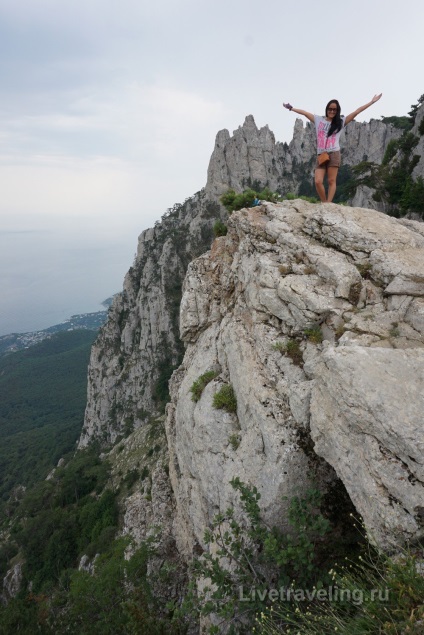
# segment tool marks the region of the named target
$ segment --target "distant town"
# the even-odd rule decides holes
[[[105,323],[108,313],[107,308],[112,304],[113,296],[102,302],[106,309],[102,311],[74,315],[64,322],[38,331],[23,333],[16,333],[0,336],[0,356],[15,352],[30,347],[59,332],[80,329],[93,330],[97,330]]]

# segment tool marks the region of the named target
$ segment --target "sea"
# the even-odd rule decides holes
[[[122,289],[123,279],[133,261],[137,243],[137,233],[131,232],[105,235],[92,229],[86,230],[83,223],[62,227],[57,224],[37,229],[0,229],[0,336],[15,333],[22,333],[39,330],[63,322],[73,315],[104,310],[102,302]]]

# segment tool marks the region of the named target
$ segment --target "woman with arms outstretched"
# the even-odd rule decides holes
[[[315,186],[321,202],[331,202],[335,196],[338,170],[341,163],[339,139],[342,129],[356,117],[360,113],[375,103],[381,98],[382,94],[374,96],[370,102],[360,107],[346,117],[341,115],[341,110],[339,102],[335,99],[331,100],[327,105],[325,111],[325,116],[315,115],[303,110],[295,108],[288,103],[282,105],[287,109],[305,117],[315,125],[317,140],[317,160],[315,168]],[[329,156],[329,160],[325,164],[320,164],[319,159],[319,155],[326,152]],[[327,174],[328,186],[328,194],[326,195],[323,182],[325,174]]]

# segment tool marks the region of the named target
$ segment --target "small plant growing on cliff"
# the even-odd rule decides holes
[[[304,275],[313,275],[317,273],[317,271],[315,267],[311,265],[306,265],[303,270]]]
[[[192,392],[192,400],[195,402],[199,401],[204,389],[210,381],[211,381],[219,374],[215,371],[211,370],[201,375],[192,385],[189,392]]]
[[[240,444],[241,440],[239,434],[235,433],[231,435],[230,434],[229,440],[228,438],[229,443],[235,452],[237,450]]]
[[[335,337],[336,341],[338,341],[346,331],[347,327],[345,323],[342,323],[336,328],[335,333]]]
[[[289,339],[285,345],[285,352],[288,357],[292,360],[295,365],[301,366],[303,363],[303,357],[302,352],[300,348],[300,343],[295,339]]]
[[[266,188],[259,192],[252,189],[243,190],[243,193],[237,193],[232,189],[230,189],[221,196],[220,201],[230,213],[237,210],[247,207],[250,207],[254,204],[255,200],[276,202],[280,199],[280,195]]]
[[[235,393],[233,388],[231,384],[226,384],[214,395],[213,400],[213,407],[217,409],[223,409],[231,413],[237,413],[237,401]]]
[[[123,480],[129,490],[140,478],[140,475],[137,469],[133,469],[128,472]]]
[[[224,632],[235,634],[251,634],[255,621],[255,615],[270,604],[268,590],[289,584],[294,579],[301,585],[312,585],[318,582],[319,571],[316,565],[319,545],[323,537],[329,530],[329,522],[320,514],[321,494],[315,490],[309,490],[303,500],[294,496],[289,505],[289,521],[293,529],[291,533],[284,533],[274,527],[270,528],[261,518],[259,503],[261,496],[256,487],[246,485],[237,477],[229,483],[239,493],[243,511],[243,520],[238,520],[232,507],[215,516],[210,529],[204,533],[204,543],[213,547],[192,564],[193,577],[192,590],[185,599],[185,605],[195,614],[204,616],[214,614],[221,617],[221,623],[212,627],[208,633],[221,633],[224,625],[231,627]],[[197,581],[209,581],[209,585],[197,587]]]
[[[400,336],[400,331],[398,327],[398,323],[397,322],[393,322],[392,325],[392,329],[390,329],[390,333],[389,331],[391,337],[395,337],[395,338]]]
[[[367,280],[371,278],[372,267],[370,263],[364,263],[362,264],[357,264],[356,267],[358,270],[362,278]]]
[[[140,476],[140,480],[142,481],[148,477],[149,475],[149,469],[145,466],[144,466]]]
[[[219,237],[224,236],[227,234],[228,230],[227,226],[220,220],[217,220],[214,225],[213,228],[213,232],[215,237]]]
[[[359,283],[354,283],[350,286],[348,298],[350,303],[356,307],[358,303],[360,298],[362,287],[361,283],[357,282]]]
[[[280,264],[278,268],[281,275],[286,275],[292,272],[292,270],[291,265],[285,264]]]
[[[310,328],[304,330],[305,335],[310,342],[316,344],[320,344],[323,340],[323,334],[321,328],[318,326],[314,326]]]

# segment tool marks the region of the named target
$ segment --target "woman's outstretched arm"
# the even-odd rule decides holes
[[[350,114],[346,116],[345,121],[345,125],[346,125],[354,119],[360,113],[375,103],[381,98],[382,94],[382,93],[378,95],[374,95],[374,96],[371,101],[364,105],[360,107],[356,110]]]
[[[294,108],[290,103],[283,104],[283,106],[289,110],[306,117],[310,121],[314,124],[314,116],[313,114],[306,111]]]

